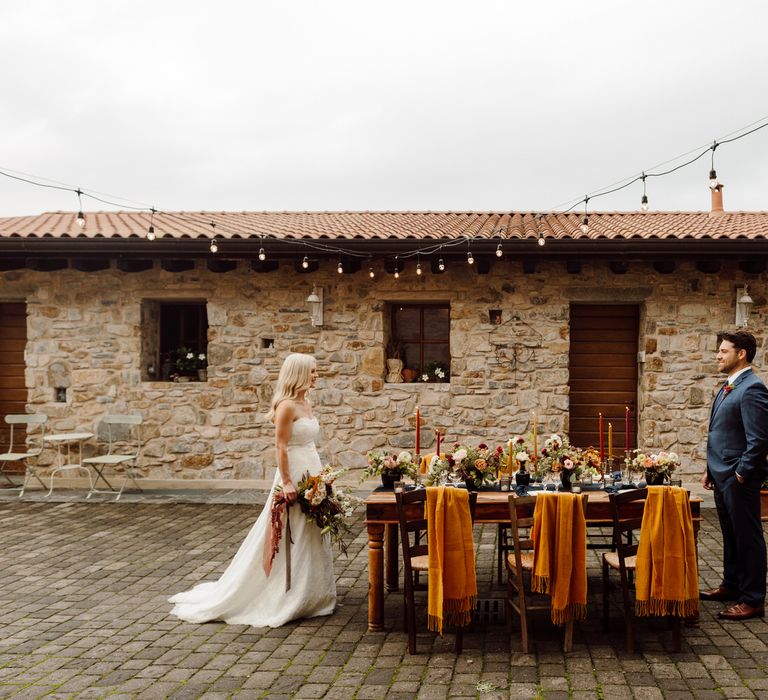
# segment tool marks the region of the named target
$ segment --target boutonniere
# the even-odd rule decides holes
[[[726,396],[734,389],[734,385],[733,385],[729,383],[724,386],[723,391],[723,395]]]

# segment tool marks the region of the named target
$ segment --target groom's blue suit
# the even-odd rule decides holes
[[[724,569],[722,587],[728,590],[740,592],[739,602],[744,602],[752,606],[763,606],[766,594],[766,547],[760,517],[760,485],[766,474],[766,456],[768,452],[768,390],[761,380],[749,368],[735,379],[731,391],[725,392],[722,388],[715,399],[711,411],[707,444],[707,469],[710,480],[714,483],[714,495],[723,536],[724,552]],[[736,473],[744,479],[743,483],[737,482]]]

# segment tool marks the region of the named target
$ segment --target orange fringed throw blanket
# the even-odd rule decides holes
[[[428,553],[428,628],[441,634],[444,620],[447,624],[459,627],[467,626],[471,621],[477,595],[472,527],[468,493],[462,489],[446,487],[431,487],[427,489]]]
[[[697,559],[692,519],[687,492],[679,487],[649,486],[644,509],[637,555],[635,613],[639,616],[668,616],[689,617],[698,613],[699,604]]]
[[[586,615],[587,578],[586,569],[586,522],[581,504],[580,496],[566,493],[556,494],[539,494],[534,513],[534,522],[532,536],[534,543],[534,560],[531,584],[532,591],[551,595],[551,619],[554,624],[561,625],[572,619],[584,619]]]

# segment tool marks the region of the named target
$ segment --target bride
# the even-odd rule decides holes
[[[183,620],[195,623],[216,620],[259,627],[278,627],[296,618],[329,615],[335,610],[336,592],[330,539],[314,523],[308,522],[298,506],[290,508],[290,527],[292,544],[289,551],[285,545],[286,532],[269,574],[265,573],[262,563],[266,539],[271,533],[270,516],[274,492],[272,489],[263,510],[229,565],[217,581],[201,583],[188,591],[174,595],[169,602],[176,604],[170,613]],[[297,496],[296,485],[305,472],[318,473],[322,465],[314,443],[319,434],[319,426],[306,395],[315,387],[318,375],[315,358],[304,354],[291,354],[285,359],[279,374],[268,417],[274,422],[277,465],[273,486],[280,484],[288,503],[295,503]],[[291,552],[290,588],[286,592],[286,550]]]

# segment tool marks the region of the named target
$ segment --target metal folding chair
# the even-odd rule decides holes
[[[137,465],[141,452],[141,425],[144,419],[139,415],[128,415],[108,414],[101,420],[101,424],[106,426],[107,436],[107,450],[105,454],[84,459],[82,463],[93,468],[96,475],[88,497],[95,493],[111,493],[116,494],[115,502],[119,500],[128,482],[132,481],[137,490],[142,490],[135,478],[140,475],[137,470]],[[122,467],[124,475],[123,483],[119,490],[113,487],[106,477],[104,472],[110,468],[115,470],[113,477],[117,475],[118,464]],[[107,488],[102,490],[97,488],[99,481],[103,482]],[[125,434],[126,426],[128,435]]]
[[[42,452],[47,416],[42,414],[10,414],[5,416],[5,421],[10,427],[8,452],[0,453],[0,472],[11,487],[20,489],[19,497],[23,496],[29,478],[36,478],[43,488],[47,488],[37,472],[37,465],[30,462],[38,457]],[[17,485],[10,476],[9,465],[19,461],[24,467],[24,478],[21,486]],[[14,426],[26,426],[27,443],[14,446]],[[37,426],[41,427],[39,433],[33,429]],[[21,442],[17,434],[16,443]]]

